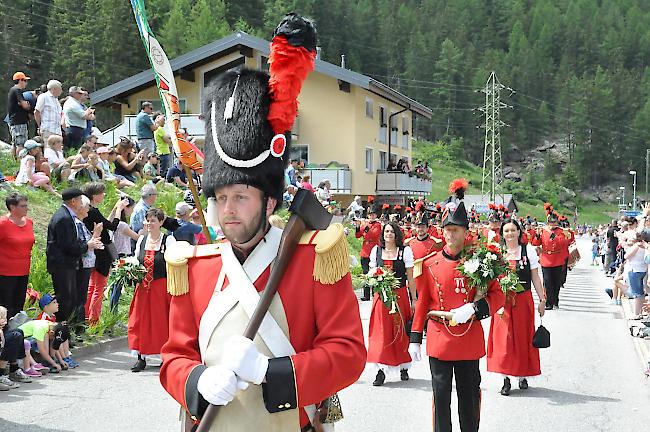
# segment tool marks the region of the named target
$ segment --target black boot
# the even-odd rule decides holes
[[[500,392],[500,394],[504,396],[508,396],[510,395],[511,385],[510,381],[508,377],[504,378],[504,383],[502,388]]]
[[[139,372],[145,369],[146,365],[146,361],[139,355],[138,354],[138,359],[136,363],[132,366],[131,371],[135,373]]]
[[[377,373],[375,381],[373,382],[373,386],[381,386],[384,384],[385,380],[385,375],[383,371],[381,370],[380,369]]]
[[[361,301],[369,301],[371,292],[370,290],[370,286],[366,285],[364,285],[363,290],[363,297],[360,298]]]
[[[523,390],[524,390],[528,389],[528,383],[526,378],[524,378],[519,380],[519,388]]]
[[[400,377],[402,381],[405,381],[409,380],[409,376],[408,371],[407,369],[402,369],[400,372]]]

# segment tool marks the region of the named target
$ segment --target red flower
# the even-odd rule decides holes
[[[498,254],[500,253],[500,247],[494,244],[488,244],[487,247],[488,251],[493,253]]]
[[[381,267],[377,267],[374,274],[375,276],[379,276],[384,275],[384,272]]]

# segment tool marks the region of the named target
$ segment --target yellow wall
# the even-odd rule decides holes
[[[344,164],[348,164],[352,172],[352,195],[375,195],[376,171],[379,167],[379,150],[388,152],[388,145],[379,142],[379,107],[383,104],[387,109],[387,115],[403,108],[360,87],[352,86],[350,93],[340,91],[337,79],[320,73],[311,73],[307,79],[299,97],[299,134],[294,144],[305,144],[309,146],[309,162],[315,164],[324,164],[334,161]],[[204,73],[236,59],[242,55],[238,51],[194,69],[195,82],[184,81],[177,77],[176,81],[179,97],[187,100],[187,112],[195,114],[201,111],[200,104]],[[157,89],[153,86],[128,97],[129,105],[122,105],[122,116],[139,113],[138,100],[154,100],[158,98]],[[398,157],[407,156],[411,162],[411,144],[408,150],[402,149],[402,114],[407,115],[409,131],[411,126],[411,112],[408,111],[397,116],[397,142],[392,144],[392,150]],[[373,172],[365,172],[365,147],[373,147]],[[260,52],[254,51],[253,57],[245,59],[247,68],[260,68]],[[373,119],[367,118],[365,114],[365,103],[367,97],[373,100]]]

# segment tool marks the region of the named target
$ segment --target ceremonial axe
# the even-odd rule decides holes
[[[267,312],[278,289],[279,283],[303,234],[308,230],[320,230],[328,228],[333,216],[325,209],[312,192],[304,189],[299,189],[295,196],[289,209],[291,215],[281,237],[278,253],[273,263],[270,275],[259,302],[245,330],[244,337],[253,340],[256,335],[264,317]],[[213,423],[220,407],[210,404],[200,422],[196,432],[208,432]]]

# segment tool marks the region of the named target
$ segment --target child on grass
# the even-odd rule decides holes
[[[59,305],[57,299],[53,296],[49,294],[44,294],[39,301],[39,306],[42,311],[37,317],[38,320],[44,320],[56,323],[57,322],[55,314],[59,311]],[[57,359],[61,358],[71,368],[75,368],[79,366],[79,363],[72,358],[69,347],[69,341],[67,338],[61,345],[58,351],[58,356],[51,347],[50,352],[51,357],[56,355]],[[63,329],[69,336],[69,330],[66,322],[62,322]]]

